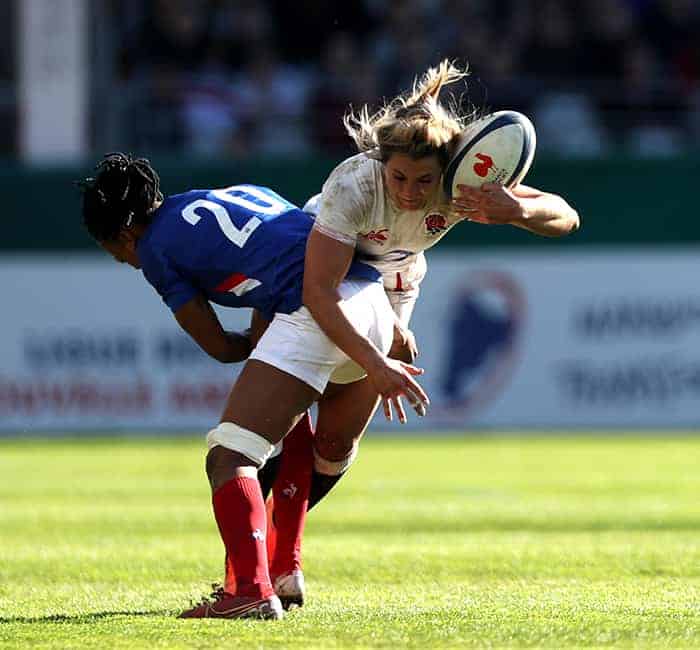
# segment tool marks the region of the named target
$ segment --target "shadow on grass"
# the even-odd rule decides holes
[[[176,617],[171,611],[165,610],[156,610],[152,611],[115,611],[95,612],[75,615],[57,614],[35,617],[0,617],[0,624],[19,623],[33,624],[40,623],[77,623],[84,624],[93,623],[98,620],[118,616],[163,616]]]

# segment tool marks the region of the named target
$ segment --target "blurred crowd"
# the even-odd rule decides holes
[[[118,59],[118,78],[124,100],[123,119],[131,146],[139,150],[186,151],[208,156],[324,153],[339,156],[351,151],[340,120],[348,105],[377,104],[410,86],[415,75],[446,56],[470,65],[471,73],[465,93],[456,99],[480,109],[518,108],[534,118],[541,148],[560,154],[585,156],[623,149],[637,155],[669,155],[700,144],[700,3],[696,0],[479,0],[358,0],[343,2],[315,0],[121,0],[112,4]]]

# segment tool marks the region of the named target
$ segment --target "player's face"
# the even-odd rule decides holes
[[[100,242],[100,246],[112,256],[118,263],[126,263],[139,270],[140,266],[136,250],[135,241],[132,239],[120,239],[117,240],[105,241]]]
[[[441,178],[441,167],[437,156],[430,156],[418,159],[414,159],[407,155],[395,153],[390,156],[384,167],[384,174],[387,191],[391,199],[402,210],[417,210],[423,208],[428,200],[436,190]]]

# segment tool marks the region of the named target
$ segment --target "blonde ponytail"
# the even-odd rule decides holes
[[[467,68],[461,69],[447,59],[440,62],[437,67],[428,69],[420,78],[415,78],[411,93],[397,97],[371,115],[368,106],[364,106],[356,113],[349,111],[344,117],[343,122],[346,130],[359,150],[385,162],[394,153],[401,153],[417,158],[438,154],[442,164],[446,164],[449,142],[462,131],[473,115],[462,116],[454,105],[446,106],[440,103],[439,96],[443,87],[461,80],[469,74]]]
[[[449,60],[445,59],[439,63],[436,68],[429,68],[420,79],[416,78],[413,85],[412,94],[404,100],[404,106],[409,105],[413,105],[431,101],[437,103],[440,92],[442,87],[457,82],[469,75],[467,67],[463,70],[459,68]]]

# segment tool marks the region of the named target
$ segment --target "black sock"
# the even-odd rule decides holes
[[[281,453],[276,456],[267,460],[265,464],[258,472],[258,478],[263,496],[263,499],[266,500],[271,490],[278,473],[281,462],[281,458],[282,454]]]
[[[346,472],[336,475],[329,475],[320,473],[314,468],[312,473],[307,512],[311,510],[314,506],[326,496]]]

